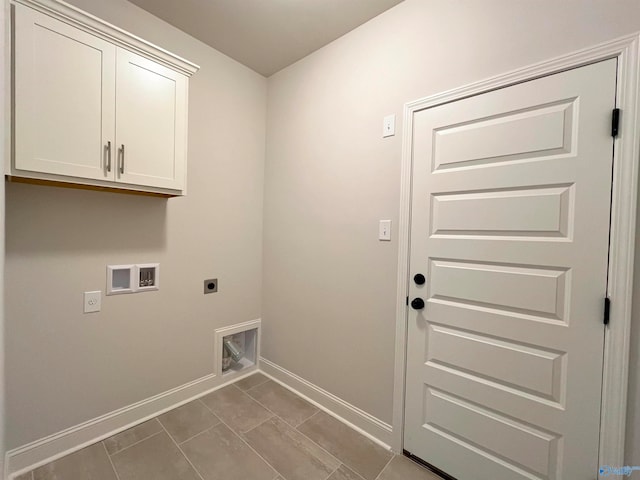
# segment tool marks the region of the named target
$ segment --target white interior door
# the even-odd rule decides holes
[[[118,149],[118,165],[117,180],[126,183],[164,188],[184,189],[184,158],[186,150],[186,113],[187,81],[185,76],[131,52],[119,48],[117,52],[116,97],[116,138]]]
[[[113,179],[113,171],[109,171],[107,144],[114,141],[115,119],[115,47],[101,39],[24,6],[15,5],[15,127],[15,168],[23,170],[103,180]]]
[[[417,112],[414,117],[410,270],[410,300],[422,298],[424,309],[408,308],[408,330],[404,449],[460,480],[544,479],[591,480],[597,477],[604,334],[603,303],[606,292],[612,170],[611,112],[615,104],[616,60],[609,60]],[[412,277],[422,273],[427,281],[419,286]]]

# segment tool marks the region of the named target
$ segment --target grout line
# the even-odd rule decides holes
[[[111,454],[109,454],[107,450],[107,452],[110,457],[119,454],[132,447],[137,445],[142,442],[151,438],[161,433],[162,433],[162,431],[158,431],[142,439],[138,440],[130,445],[127,446]],[[158,420],[158,422],[161,426],[162,427],[161,423]],[[106,449],[106,444],[105,447]]]
[[[160,421],[160,423],[164,431],[186,460],[193,469],[200,479],[200,480],[204,480],[204,479],[198,470],[184,452],[181,448],[176,442]]]
[[[182,445],[187,442],[202,434],[207,432],[223,422],[205,406],[203,402],[201,402],[203,406],[208,412],[212,414],[217,421],[218,422],[208,427],[204,430],[178,443],[179,445]]]
[[[348,463],[340,459],[325,449],[320,445],[302,432],[296,426],[295,430],[306,438],[310,441],[317,445],[324,451],[330,455],[362,478],[364,479],[364,476],[362,475],[354,468]],[[359,436],[368,441],[372,441],[370,439],[348,426],[347,426],[350,430],[354,432]],[[319,409],[315,414],[310,417],[298,426],[301,426],[323,411]],[[377,476],[375,480],[378,480],[378,478],[382,472],[395,456],[393,453],[391,458]]]
[[[316,407],[314,406],[316,409],[316,412],[315,412],[307,418],[306,418],[298,423],[298,424],[294,426],[295,429],[310,420],[321,412],[321,410]]]
[[[275,416],[277,417],[285,423],[295,429],[300,425],[304,423],[320,412],[318,408],[296,395],[291,392],[289,392],[293,395],[298,399],[303,401],[308,404],[316,410],[308,417],[302,420],[296,424],[291,423],[270,409],[265,405],[261,403],[259,399],[253,396],[250,392],[253,388],[243,392],[249,396],[253,400]],[[258,424],[257,426],[252,428],[257,428]],[[272,382],[275,384],[277,382]],[[265,422],[263,421],[261,424]]]
[[[314,417],[324,411],[320,410],[303,422],[297,427],[294,429],[317,445],[319,444],[307,436],[297,428],[310,421]],[[346,462],[341,460],[334,456],[338,460],[348,468],[358,475],[364,479],[364,477],[355,469]],[[392,455],[390,459],[376,477],[375,480],[377,480],[389,464],[397,455],[392,452],[390,452]],[[357,434],[361,437],[371,442],[368,438],[350,427],[346,425],[349,429]],[[328,453],[333,456],[330,452],[326,452]],[[320,446],[323,450],[325,449]]]
[[[296,427],[291,426],[283,419],[260,402],[252,397],[248,396],[260,405],[279,419],[286,425],[290,426],[293,430],[318,447],[318,448],[337,461],[338,465],[343,464],[344,462],[328,451],[326,449],[303,433]],[[312,418],[316,415],[320,413],[321,409],[317,409],[319,410],[302,423],[304,423]],[[299,398],[301,397],[295,395]]]
[[[241,436],[245,434],[240,434],[234,431],[222,418],[218,417],[221,423],[226,427],[235,435],[252,451],[260,458],[270,467],[276,472],[276,477],[275,475],[274,480],[279,476],[285,478],[283,474],[276,469],[267,459],[253,448],[253,447]],[[215,416],[215,412],[205,404],[205,405]],[[260,423],[262,424],[268,420],[274,417],[270,417],[270,418]]]
[[[298,425],[294,426],[294,427],[296,430],[305,423],[309,421],[321,412],[320,408],[319,410],[318,408],[316,412],[315,412],[310,416],[299,423]]]
[[[190,441],[204,434],[209,432],[219,425],[222,425],[222,422],[220,422],[216,424],[197,434],[184,441],[179,443],[180,447],[181,446]]]
[[[270,420],[277,416],[271,412],[269,410],[269,413],[271,413],[271,416],[267,418],[248,430],[244,431],[245,432],[240,432],[240,434],[244,435],[252,431],[261,426]]]
[[[393,455],[386,464],[380,472],[376,477],[375,480],[379,480],[383,472],[384,472],[391,462],[396,456],[394,453]]]
[[[260,386],[269,381],[271,381],[271,379],[263,375],[264,376],[264,380],[260,383],[253,386],[245,390],[243,390],[245,393],[249,391],[250,390],[257,388],[259,386]],[[245,378],[251,378],[251,376],[247,377]],[[238,388],[240,389],[239,386]]]
[[[111,456],[108,451],[103,441],[99,442],[101,443],[108,458],[113,471],[117,480],[121,480],[120,479],[119,475],[112,460]],[[32,480],[34,480],[33,473],[32,471]]]
[[[341,463],[340,463],[324,480],[328,480],[332,475],[338,471],[343,464]]]

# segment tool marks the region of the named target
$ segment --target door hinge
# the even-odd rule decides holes
[[[604,316],[603,321],[604,325],[608,325],[610,320],[610,306],[611,302],[609,298],[605,296],[604,303]]]
[[[409,303],[409,298],[407,295],[406,300],[406,304],[408,307]]]
[[[614,138],[618,136],[620,123],[620,109],[618,108],[614,108],[612,112],[612,121],[611,134]]]

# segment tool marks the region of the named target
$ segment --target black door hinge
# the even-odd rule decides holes
[[[620,110],[619,108],[615,108],[612,112],[612,123],[611,134],[614,138],[618,136],[620,123]]]
[[[406,304],[408,307],[409,303],[409,298],[407,295],[406,300]]]
[[[608,325],[610,320],[610,306],[611,302],[609,298],[605,296],[604,303],[604,316],[603,321],[604,325]]]

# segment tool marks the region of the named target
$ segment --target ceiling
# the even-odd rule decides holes
[[[398,0],[179,0],[129,0],[133,3],[263,75],[268,76],[293,63],[334,40],[402,1]]]

